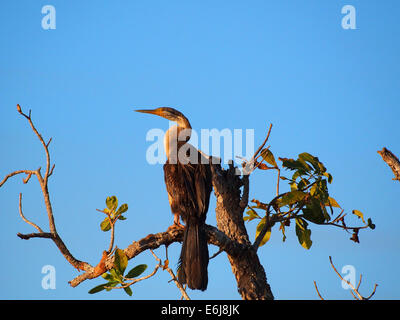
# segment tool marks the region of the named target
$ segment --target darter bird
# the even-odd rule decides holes
[[[205,222],[208,209],[210,196],[212,189],[212,182],[209,158],[188,143],[191,135],[191,126],[188,119],[180,112],[172,108],[163,107],[151,110],[134,110],[143,113],[154,114],[177,123],[169,129],[164,136],[164,143],[167,159],[163,167],[164,171],[164,178],[171,210],[174,215],[174,225],[182,227],[179,221],[180,217],[185,224],[183,241],[178,266],[178,281],[182,284],[187,284],[189,288],[203,291],[207,288],[208,280],[208,274],[207,270],[209,259]]]

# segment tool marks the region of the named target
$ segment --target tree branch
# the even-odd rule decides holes
[[[359,300],[368,300],[375,294],[377,286],[379,286],[375,283],[374,288],[372,292],[368,297],[364,297],[360,294],[359,289],[361,283],[362,277],[360,274],[360,278],[357,287],[355,288],[351,282],[343,278],[339,272],[337,270],[332,261],[332,257],[330,255],[329,257],[330,263],[332,268],[341,280],[345,282],[351,288],[350,292],[354,298],[354,299]],[[314,285],[318,295],[319,296],[321,300],[325,300],[321,296],[315,281],[314,280]]]
[[[237,175],[237,170],[231,162],[228,170],[224,170],[218,165],[211,165],[213,173],[213,184],[217,199],[217,221],[219,229],[212,226],[206,225],[208,243],[215,245],[227,253],[238,284],[238,290],[244,299],[274,299],[266,279],[265,272],[254,249],[249,241],[243,218],[243,211],[248,202],[249,184],[248,177],[243,172],[242,177]],[[22,182],[27,183],[32,175],[36,176],[41,188],[49,223],[50,232],[45,232],[38,226],[24,217],[22,210],[22,197],[20,193],[20,215],[23,220],[38,230],[38,233],[18,234],[21,239],[42,238],[51,239],[56,245],[67,261],[75,268],[86,271],[69,282],[72,287],[76,287],[85,280],[96,278],[114,267],[114,257],[104,250],[100,261],[95,267],[86,262],[75,259],[66,246],[57,232],[48,188],[48,178],[52,175],[54,168],[50,162],[50,154],[48,149],[51,139],[46,143],[31,120],[31,111],[27,114],[23,113],[21,107],[17,104],[17,111],[27,119],[32,129],[40,141],[45,151],[46,157],[46,170],[43,177],[40,168],[34,171],[30,170],[18,170],[7,175],[0,183],[0,188],[10,178],[16,175],[23,174],[28,175]],[[167,246],[175,242],[181,242],[183,237],[183,228],[170,228],[165,232],[151,234],[133,243],[123,250],[127,258],[132,259],[144,251],[155,249],[163,245]],[[271,130],[272,124],[266,139],[255,155],[262,149],[268,139]],[[243,185],[242,197],[240,190]]]
[[[259,260],[256,252],[250,243],[243,219],[244,204],[247,196],[244,192],[246,192],[246,176],[243,172],[242,178],[236,174],[236,170],[231,163],[226,171],[218,164],[213,164],[211,167],[214,191],[217,199],[216,214],[218,228],[231,240],[241,244],[244,249],[239,251],[228,252],[228,259],[231,265],[232,271],[236,279],[238,290],[243,299],[257,299],[262,300],[274,298],[266,278],[265,271]],[[240,190],[243,185],[245,186],[242,196]]]
[[[39,231],[38,233],[24,234],[18,233],[17,235],[22,239],[27,240],[33,238],[47,238],[52,240],[66,259],[72,265],[79,270],[85,270],[91,267],[90,265],[85,262],[80,261],[74,258],[67,248],[57,232],[55,225],[54,217],[48,189],[48,178],[53,172],[54,168],[54,164],[50,171],[50,156],[48,146],[51,140],[46,144],[43,139],[43,138],[34,125],[31,118],[31,109],[28,115],[22,112],[20,105],[18,103],[17,108],[18,113],[27,119],[31,127],[43,146],[46,156],[46,170],[44,178],[41,173],[41,168],[34,170],[18,170],[6,175],[0,184],[1,188],[9,178],[23,173],[28,176],[22,182],[27,183],[34,174],[37,178],[41,188],[49,223],[50,232],[45,232],[37,225],[25,218],[22,211],[22,194],[19,195],[19,212],[22,219]]]
[[[38,233],[43,233],[42,229],[39,226],[25,218],[22,211],[22,193],[20,193],[19,196],[19,212],[22,219],[28,224],[29,224],[35,228],[40,232]]]
[[[153,250],[158,248],[163,245],[168,246],[175,242],[181,242],[183,237],[183,228],[168,228],[167,231],[154,234],[150,234],[143,238],[137,241],[133,241],[131,245],[124,249],[124,252],[128,259],[128,260],[132,259],[147,250]],[[245,246],[229,238],[225,234],[214,227],[206,224],[206,230],[208,238],[208,242],[217,246],[229,254],[237,254],[245,249]],[[108,256],[104,262],[104,266],[101,268],[89,267],[85,273],[81,274],[69,282],[72,287],[76,287],[85,280],[97,278],[100,275],[114,267],[114,256]]]
[[[393,172],[395,176],[396,177],[392,179],[400,181],[400,162],[398,158],[389,150],[384,147],[382,150],[376,152],[381,155],[382,159],[386,162]]]

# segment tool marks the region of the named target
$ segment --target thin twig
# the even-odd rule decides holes
[[[364,298],[364,300],[368,300],[375,294],[377,286],[379,285],[377,283],[376,285],[375,283],[374,288],[372,292],[369,296]]]
[[[244,163],[244,167],[243,174],[248,175],[250,175],[256,168],[254,165],[254,163],[259,153],[268,141],[271,131],[272,127],[272,123],[271,123],[266,137],[262,144],[261,144],[252,157],[247,163]]]
[[[23,116],[27,119],[32,129],[42,144],[45,150],[46,156],[46,172],[44,178],[45,185],[47,185],[47,181],[50,170],[50,155],[48,149],[48,145],[51,141],[51,137],[47,144],[45,143],[43,138],[34,125],[31,118],[31,110],[29,110],[29,115],[24,114],[21,109],[21,108],[18,103],[17,106],[17,111]]]
[[[0,187],[2,187],[7,180],[12,177],[16,175],[23,174],[23,173],[28,175],[29,176],[36,173],[34,172],[36,171],[28,170],[18,170],[11,173],[10,173],[4,177],[4,178],[0,183]],[[27,179],[23,179],[24,182]]]
[[[314,285],[318,295],[321,300],[325,300],[324,299],[321,295],[319,291],[317,286],[316,281],[314,281]]]
[[[19,196],[19,213],[22,219],[28,224],[32,226],[38,230],[40,232],[38,233],[43,233],[43,231],[39,226],[27,219],[25,217],[22,210],[22,193],[20,193]]]
[[[251,162],[254,161],[255,158],[265,145],[269,138],[271,131],[272,127],[272,123],[271,123],[266,137],[264,141],[257,150],[253,156],[251,160]]]
[[[190,299],[182,285],[177,279],[171,268],[167,265],[164,265],[163,268],[165,270],[171,275],[172,280],[181,292],[182,296],[187,300],[191,300]],[[159,263],[161,263],[161,259],[157,257],[157,255],[150,249],[151,252],[157,261],[159,261]],[[167,246],[166,249],[167,251]]]
[[[356,290],[359,290],[359,288],[361,284],[362,278],[362,274],[360,274],[360,277]]]
[[[359,293],[355,287],[347,280],[343,279],[343,278],[339,272],[337,270],[332,261],[332,257],[330,256],[329,255],[329,259],[332,267],[335,272],[339,277],[342,281],[346,282],[350,287],[357,295],[360,300],[364,299],[363,298]]]
[[[210,260],[214,258],[219,255],[219,254],[223,252],[222,248],[221,250],[220,248],[217,252],[212,255],[209,259]]]
[[[368,297],[364,297],[360,294],[358,290],[360,286],[362,278],[362,276],[360,276],[360,279],[356,289],[349,281],[348,281],[344,279],[343,278],[337,270],[332,261],[332,257],[330,255],[329,258],[331,265],[333,269],[342,281],[346,282],[352,290],[350,292],[356,300],[368,300],[375,294],[377,286],[379,285],[375,284],[374,287],[374,288],[372,292]]]
[[[278,168],[276,168],[278,172],[277,179],[276,195],[279,195],[280,179],[280,169]]]

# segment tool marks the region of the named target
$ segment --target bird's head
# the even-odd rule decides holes
[[[171,121],[177,122],[179,126],[185,127],[189,127],[190,129],[190,124],[188,120],[182,113],[177,110],[173,108],[167,107],[158,107],[160,108],[152,109],[144,109],[134,110],[134,111],[142,113],[154,114],[167,119]]]

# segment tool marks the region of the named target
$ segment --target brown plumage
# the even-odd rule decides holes
[[[182,284],[187,284],[189,288],[203,290],[207,289],[208,277],[207,269],[209,260],[205,222],[208,209],[210,196],[212,189],[211,172],[208,158],[187,142],[190,138],[191,128],[190,124],[186,117],[178,111],[172,108],[159,108],[152,110],[136,110],[140,112],[155,114],[176,122],[178,126],[172,126],[165,135],[164,142],[167,155],[167,161],[164,165],[164,178],[172,213],[175,215],[174,223],[179,225],[179,216],[185,223],[184,235],[178,269],[178,281]]]

